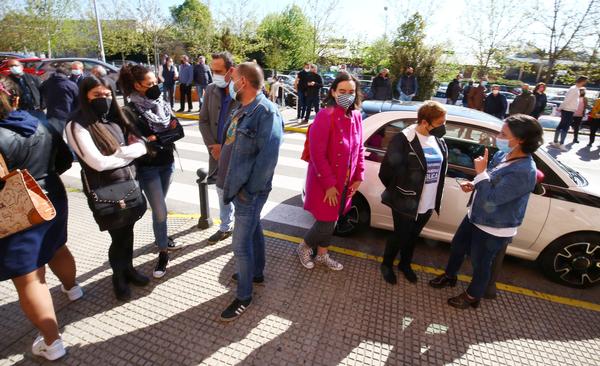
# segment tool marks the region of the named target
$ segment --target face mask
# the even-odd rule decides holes
[[[496,138],[496,145],[499,150],[505,153],[509,153],[514,149],[509,146],[509,141],[508,139]]]
[[[445,125],[441,125],[430,130],[429,133],[430,135],[435,137],[438,138],[442,138],[446,133],[446,127]]]
[[[239,91],[240,90],[236,91],[235,88],[235,83],[232,79],[229,84],[229,94],[234,100],[238,100],[239,101],[238,97],[240,96]]]
[[[73,69],[72,71],[71,69],[71,74],[77,76],[83,75],[82,74],[82,70],[78,69]]]
[[[108,98],[97,98],[90,101],[91,107],[94,113],[99,117],[103,117],[107,115],[110,109],[110,107],[112,103],[112,99]]]
[[[493,95],[498,95],[499,93],[499,91],[498,90],[494,90],[492,91]]]
[[[341,94],[336,97],[336,100],[337,104],[346,110],[353,104],[354,104],[355,99],[355,95],[353,94]]]
[[[158,85],[154,85],[145,91],[145,96],[150,99],[152,100],[156,100],[160,97],[161,93],[160,89]]]
[[[309,72],[311,70],[309,68],[305,68],[304,70],[305,72]]]
[[[15,75],[22,75],[23,73],[23,67],[19,65],[14,65],[16,66],[11,66],[10,69],[11,73]]]
[[[217,87],[222,88],[222,89],[226,87],[228,83],[226,82],[225,77],[224,75],[218,75],[214,74],[213,77],[213,81]]]
[[[487,84],[487,82],[485,81],[483,81],[479,84],[482,86],[486,86]]]

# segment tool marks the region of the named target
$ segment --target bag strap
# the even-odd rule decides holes
[[[2,154],[0,152],[0,178],[4,177],[4,176],[8,175],[9,172],[8,167],[4,159]]]

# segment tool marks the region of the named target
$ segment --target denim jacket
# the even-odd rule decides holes
[[[223,187],[225,204],[231,202],[235,196],[241,193],[245,201],[252,198],[257,194],[271,191],[275,166],[277,165],[280,145],[282,141],[284,122],[276,106],[260,93],[252,103],[245,107],[245,111],[239,118],[227,173]]]
[[[493,169],[501,163],[506,154],[498,151],[494,156],[487,172],[490,177],[475,184],[476,195],[472,203],[470,221],[475,224],[483,225],[498,228],[519,227],[524,218],[530,193],[534,190],[536,182],[536,173],[537,169],[535,163],[530,155],[525,158],[516,160],[507,166],[497,170]]]

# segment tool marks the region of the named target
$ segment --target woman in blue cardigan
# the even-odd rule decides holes
[[[499,150],[494,156],[488,168],[488,152],[486,148],[484,156],[474,160],[477,175],[473,181],[460,184],[463,191],[472,193],[468,206],[468,213],[457,230],[452,242],[450,256],[445,273],[431,280],[430,285],[435,288],[452,287],[456,285],[457,273],[461,266],[466,254],[470,253],[473,269],[472,281],[466,291],[448,300],[449,305],[462,309],[478,307],[489,281],[495,256],[515,235],[524,218],[529,197],[535,187],[537,169],[531,154],[543,144],[543,130],[535,118],[521,114],[516,114],[505,119],[503,127],[495,142]]]

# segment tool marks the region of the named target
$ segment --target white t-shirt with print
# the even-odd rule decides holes
[[[432,209],[435,209],[437,192],[440,179],[442,179],[441,174],[443,155],[435,137],[422,135],[417,132],[418,137],[424,153],[426,161],[426,173],[424,185],[421,196],[418,209],[418,214],[423,214]]]

